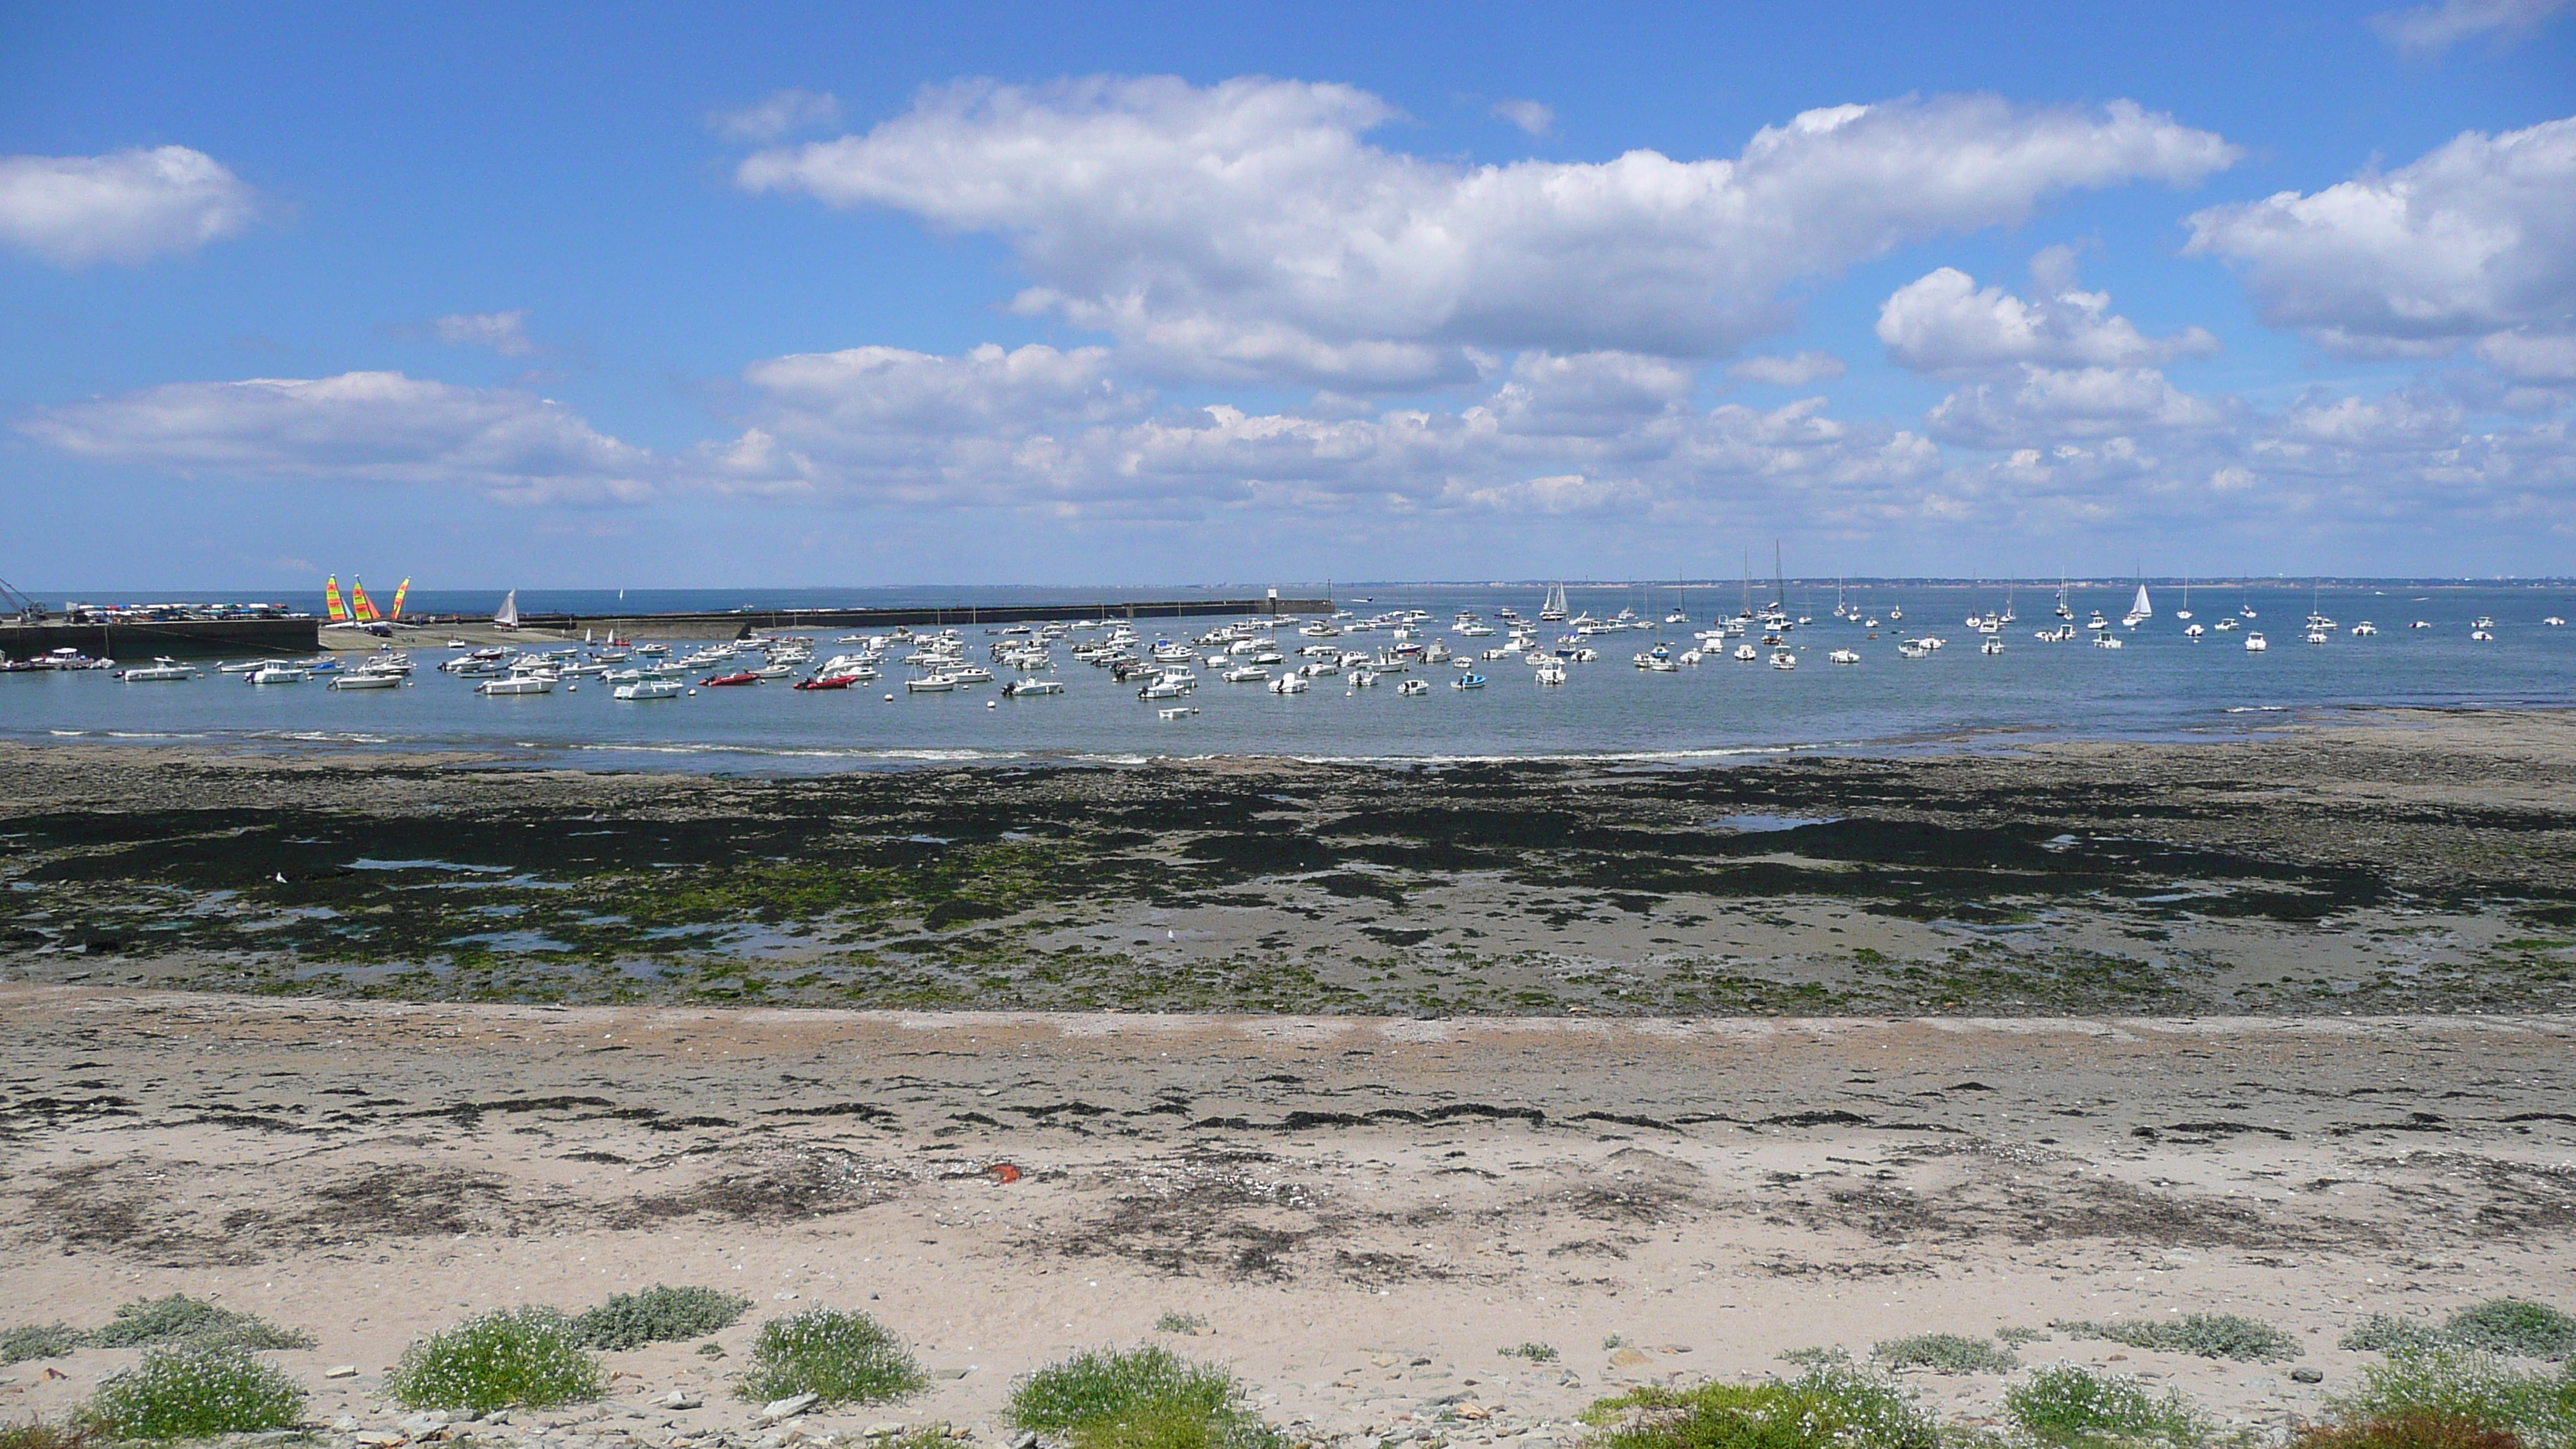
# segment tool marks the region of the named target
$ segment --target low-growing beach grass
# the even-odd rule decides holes
[[[892,1334],[864,1312],[819,1307],[762,1323],[752,1350],[752,1359],[735,1385],[738,1395],[749,1400],[775,1400],[806,1393],[816,1394],[826,1404],[871,1404],[903,1398],[924,1388],[928,1381],[916,1360]]]
[[[0,1366],[37,1358],[66,1356],[82,1344],[82,1335],[65,1325],[58,1323],[47,1325],[29,1325],[0,1331]]]
[[[2459,1346],[2484,1352],[2561,1360],[2576,1351],[2576,1318],[2553,1307],[2524,1300],[2506,1298],[2487,1301],[2454,1314],[2444,1325],[2444,1334]]]
[[[1953,1334],[1927,1333],[1880,1342],[1871,1349],[1871,1358],[1885,1369],[1894,1370],[1922,1366],[1946,1373],[2007,1373],[2019,1366],[2019,1359],[2007,1349],[1985,1339]]]
[[[1240,1403],[1240,1387],[1227,1370],[1186,1360],[1157,1345],[1130,1350],[1093,1350],[1044,1367],[1015,1385],[1008,1412],[1012,1422],[1021,1429],[1063,1435],[1078,1449],[1260,1449],[1276,1442],[1276,1433]]]
[[[250,1350],[311,1348],[315,1339],[303,1331],[278,1327],[254,1315],[229,1310],[178,1293],[161,1298],[136,1300],[118,1307],[106,1327],[79,1335],[84,1347],[139,1347],[181,1344]]]
[[[2446,1346],[2450,1341],[2442,1329],[2412,1320],[2382,1313],[2374,1313],[2338,1338],[2337,1347],[2349,1351],[2422,1351]]]
[[[78,1423],[107,1438],[150,1440],[198,1439],[223,1434],[289,1429],[300,1421],[306,1392],[281,1370],[236,1347],[184,1345],[147,1350],[137,1367],[109,1376],[77,1413]]]
[[[1606,1431],[1590,1442],[1598,1449],[1860,1449],[1934,1449],[1940,1442],[1939,1427],[1903,1389],[1877,1376],[1843,1365],[1826,1363],[1793,1380],[1773,1379],[1753,1384],[1709,1383],[1686,1389],[1654,1385],[1594,1403],[1581,1417]]]
[[[2418,1411],[2304,1426],[2292,1439],[2292,1449],[2522,1449],[2521,1441],[2509,1431],[2488,1426],[2461,1416]]]
[[[2551,1373],[2519,1372],[2499,1357],[2472,1349],[2445,1347],[2393,1350],[2383,1362],[2364,1368],[2361,1387],[2353,1394],[2330,1401],[2339,1422],[2353,1422],[2421,1416],[2458,1420],[2513,1434],[2528,1449],[2576,1449],[2576,1365]]]
[[[2005,1414],[2022,1433],[2038,1443],[2068,1449],[2115,1443],[2153,1441],[2179,1445],[2195,1443],[2208,1432],[2200,1415],[2175,1391],[2158,1398],[2127,1376],[2097,1374],[2082,1365],[2061,1364],[2037,1370],[2029,1379],[2005,1390]]]
[[[597,1361],[582,1348],[582,1335],[572,1319],[553,1308],[529,1306],[492,1311],[469,1319],[450,1330],[419,1339],[407,1347],[386,1382],[389,1394],[398,1402],[413,1409],[464,1410],[479,1414],[512,1407],[545,1408],[595,1399],[604,1391],[604,1379]]]
[[[2177,1352],[2244,1362],[2269,1362],[2300,1356],[2303,1350],[2295,1337],[2277,1327],[2233,1314],[2191,1314],[2163,1320],[2121,1320],[2104,1323],[2077,1320],[2055,1321],[2051,1326],[2074,1338],[2103,1339],[2142,1349]]]
[[[651,1343],[702,1338],[733,1325],[751,1305],[748,1298],[705,1287],[656,1285],[641,1292],[615,1295],[602,1304],[579,1315],[572,1321],[584,1346],[611,1351],[633,1350]]]
[[[95,1437],[91,1431],[78,1423],[62,1424],[32,1420],[22,1423],[0,1424],[0,1449],[86,1449]]]
[[[1519,1358],[1534,1363],[1546,1363],[1556,1361],[1559,1357],[1559,1351],[1551,1345],[1532,1341],[1501,1348],[1497,1351],[1503,1356]]]
[[[1164,1312],[1153,1325],[1156,1332],[1193,1335],[1206,1331],[1210,1327],[1209,1320],[1197,1313]]]

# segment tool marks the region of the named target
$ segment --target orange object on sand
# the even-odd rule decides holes
[[[1019,1181],[1023,1175],[1021,1169],[1011,1163],[995,1163],[988,1170],[996,1179],[999,1184],[1007,1185]]]

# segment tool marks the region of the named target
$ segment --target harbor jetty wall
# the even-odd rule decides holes
[[[911,608],[808,609],[616,615],[522,614],[521,630],[577,635],[587,630],[604,634],[612,630],[637,638],[737,638],[754,632],[824,629],[871,630],[901,627],[963,627],[1012,623],[1110,619],[1140,621],[1171,618],[1330,615],[1336,608],[1330,599],[1265,598],[1255,599],[1200,599],[1173,601],[1128,601],[1076,604],[1006,604]]]
[[[97,623],[44,622],[0,624],[0,652],[13,659],[25,659],[71,647],[93,658],[141,661],[157,656],[194,657],[217,655],[311,654],[319,650],[319,620],[309,617],[190,619]]]

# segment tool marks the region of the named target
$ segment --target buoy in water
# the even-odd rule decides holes
[[[992,700],[987,700],[987,708],[992,709],[997,708],[997,702]]]
[[[698,692],[696,688],[692,687],[686,691],[688,697],[694,697]]]
[[[884,696],[885,702],[893,702],[894,697],[890,692]]]

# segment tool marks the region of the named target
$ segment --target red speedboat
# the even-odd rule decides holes
[[[722,687],[755,685],[760,683],[760,676],[750,671],[746,670],[736,673],[722,676],[710,677],[702,681],[702,687]]]
[[[857,682],[857,675],[820,676],[797,682],[792,688],[800,691],[845,689]]]

